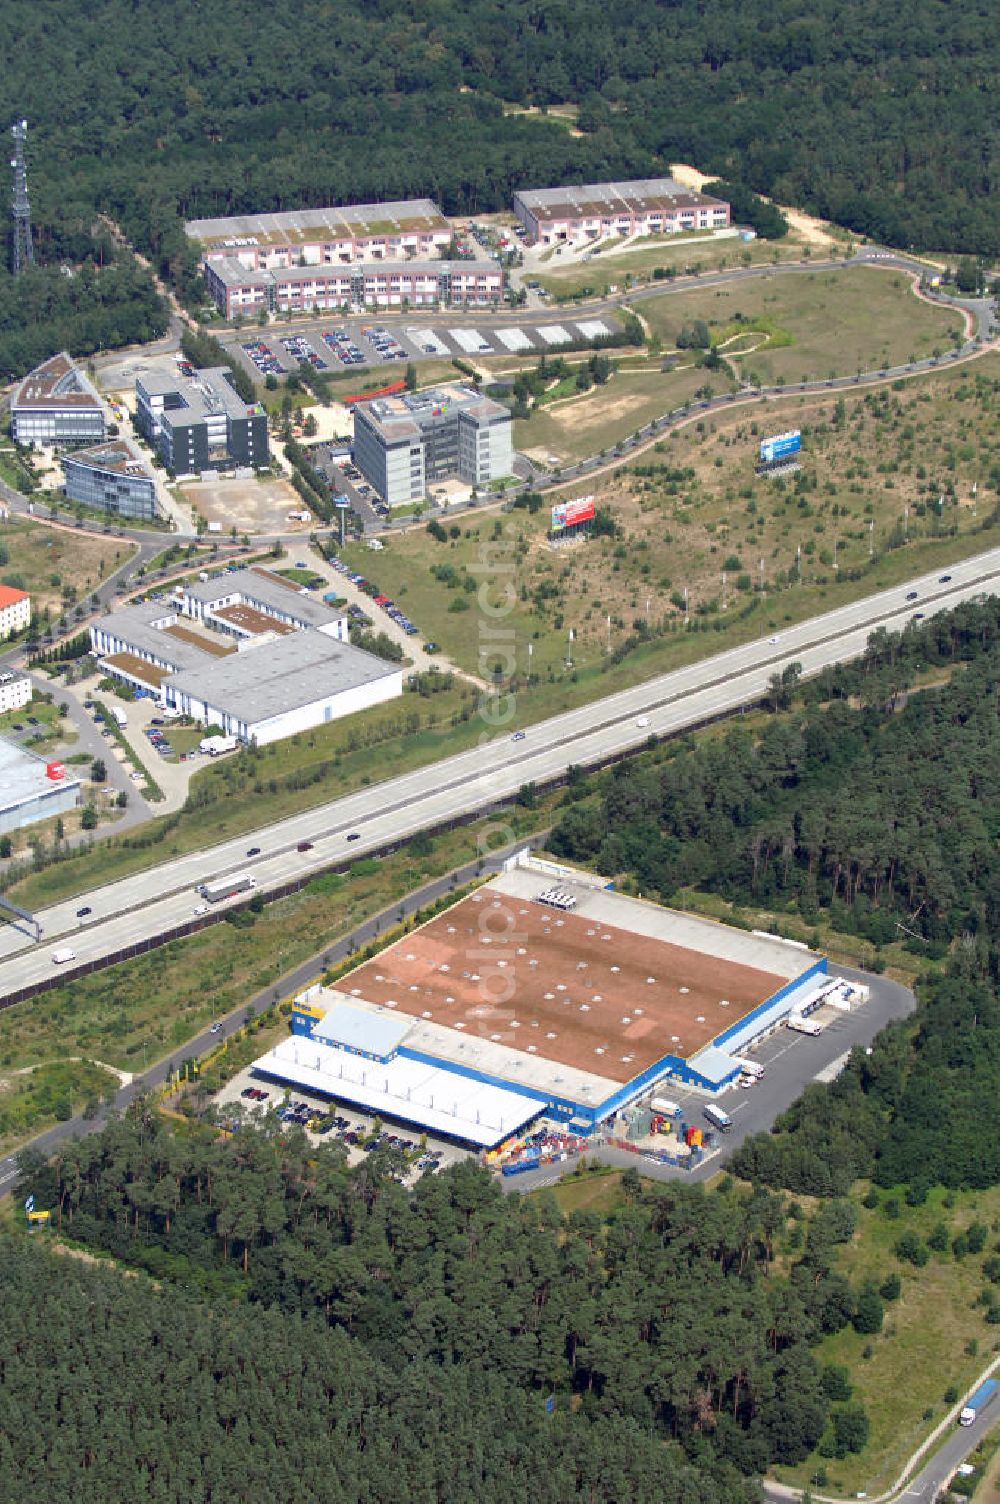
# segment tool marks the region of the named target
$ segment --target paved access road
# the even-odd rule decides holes
[[[537,724],[514,739],[514,725],[484,725],[480,746],[205,850],[197,851],[41,911],[44,932],[41,946],[12,925],[0,932],[0,997],[44,981],[53,975],[52,950],[62,937],[72,937],[76,966],[93,966],[193,922],[198,883],[247,871],[263,893],[364,854],[390,848],[421,830],[499,806],[528,782],[543,783],[562,776],[569,764],[595,765],[641,746],[651,734],[671,734],[759,701],[772,675],[797,662],[806,676],[862,652],[874,627],[901,630],[918,610],[925,614],[950,609],[964,600],[1000,590],[1000,548],[951,566],[943,577],[935,572]],[[76,911],[85,904],[91,911],[82,926]],[[306,851],[296,849],[303,840],[313,844]]]
[[[960,1427],[955,1418],[958,1407],[936,1427],[921,1448],[909,1461],[903,1478],[899,1479],[891,1489],[868,1500],[868,1504],[933,1504],[941,1495],[945,1483],[960,1465],[1000,1421],[1000,1405],[995,1399],[970,1427]],[[766,1478],[763,1482],[763,1492],[768,1504],[785,1504],[802,1498],[802,1492]],[[945,1435],[944,1441],[925,1464],[907,1480],[912,1465],[916,1465],[925,1450],[929,1450],[941,1433]],[[816,1491],[810,1491],[811,1498],[821,1504],[841,1504],[840,1500]],[[857,1499],[868,1499],[868,1494],[858,1493]]]

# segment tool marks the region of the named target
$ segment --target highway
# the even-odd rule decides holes
[[[514,720],[496,727],[485,720],[479,746],[408,774],[382,782],[216,846],[191,853],[40,911],[43,941],[35,945],[26,932],[10,924],[0,934],[0,999],[54,976],[53,950],[70,944],[76,955],[63,974],[86,968],[191,924],[199,900],[197,884],[244,871],[252,874],[261,893],[397,843],[419,832],[502,804],[528,782],[542,784],[563,775],[570,764],[594,765],[641,746],[651,734],[672,734],[760,700],[772,675],[797,662],[807,678],[828,665],[859,655],[875,627],[901,630],[918,610],[928,616],[981,594],[1000,592],[1000,548],[921,577],[536,724],[514,739]],[[307,852],[295,849],[302,840],[313,843]]]

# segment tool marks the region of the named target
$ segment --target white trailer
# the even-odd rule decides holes
[[[200,753],[214,757],[228,753],[235,750],[239,744],[237,737],[232,735],[221,735],[204,738],[200,741],[199,746]]]
[[[197,891],[208,903],[215,903],[257,887],[256,879],[248,873],[238,873],[231,876],[218,879],[198,885]]]
[[[111,706],[110,709],[113,717],[119,728],[125,728],[127,725],[127,718],[125,713],[119,706]]]
[[[70,947],[63,947],[56,950],[52,953],[52,961],[54,965],[62,965],[76,960],[76,952]]]

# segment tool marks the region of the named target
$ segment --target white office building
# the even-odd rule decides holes
[[[467,387],[448,387],[377,399],[355,407],[353,456],[356,464],[390,507],[420,501],[435,481],[458,478],[479,489],[512,473],[514,456],[510,409]]]

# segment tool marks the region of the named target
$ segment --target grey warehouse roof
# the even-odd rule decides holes
[[[320,1022],[315,1025],[314,1036],[325,1043],[360,1051],[382,1058],[387,1058],[395,1052],[412,1027],[412,1019],[405,1015],[399,1016],[372,1013],[343,1003],[338,1003],[328,1010]]]
[[[338,206],[195,220],[186,223],[185,232],[189,238],[204,242],[233,241],[234,248],[240,243],[253,245],[286,239],[291,242],[317,239],[316,231],[326,232],[331,239],[350,234],[361,235],[388,234],[414,229],[427,232],[448,229],[447,223],[437,205],[427,198],[374,204]]]
[[[306,630],[264,645],[255,645],[205,666],[203,655],[199,667],[173,675],[168,688],[190,696],[250,726],[401,672],[400,667],[320,632]]]
[[[193,669],[205,663],[208,654],[193,643],[166,630],[165,627],[181,621],[176,608],[171,605],[148,603],[125,606],[93,622],[93,631],[101,631],[158,660],[171,666],[176,670]]]
[[[80,780],[67,772],[66,776],[57,782],[48,779],[44,760],[0,737],[0,809],[15,808],[35,796],[58,789],[79,787]]]
[[[341,619],[343,613],[333,609],[309,593],[302,593],[294,587],[253,569],[244,569],[224,574],[218,579],[184,585],[186,597],[210,606],[227,600],[236,593],[249,605],[258,603],[288,614],[289,617],[307,627],[327,626]]]

